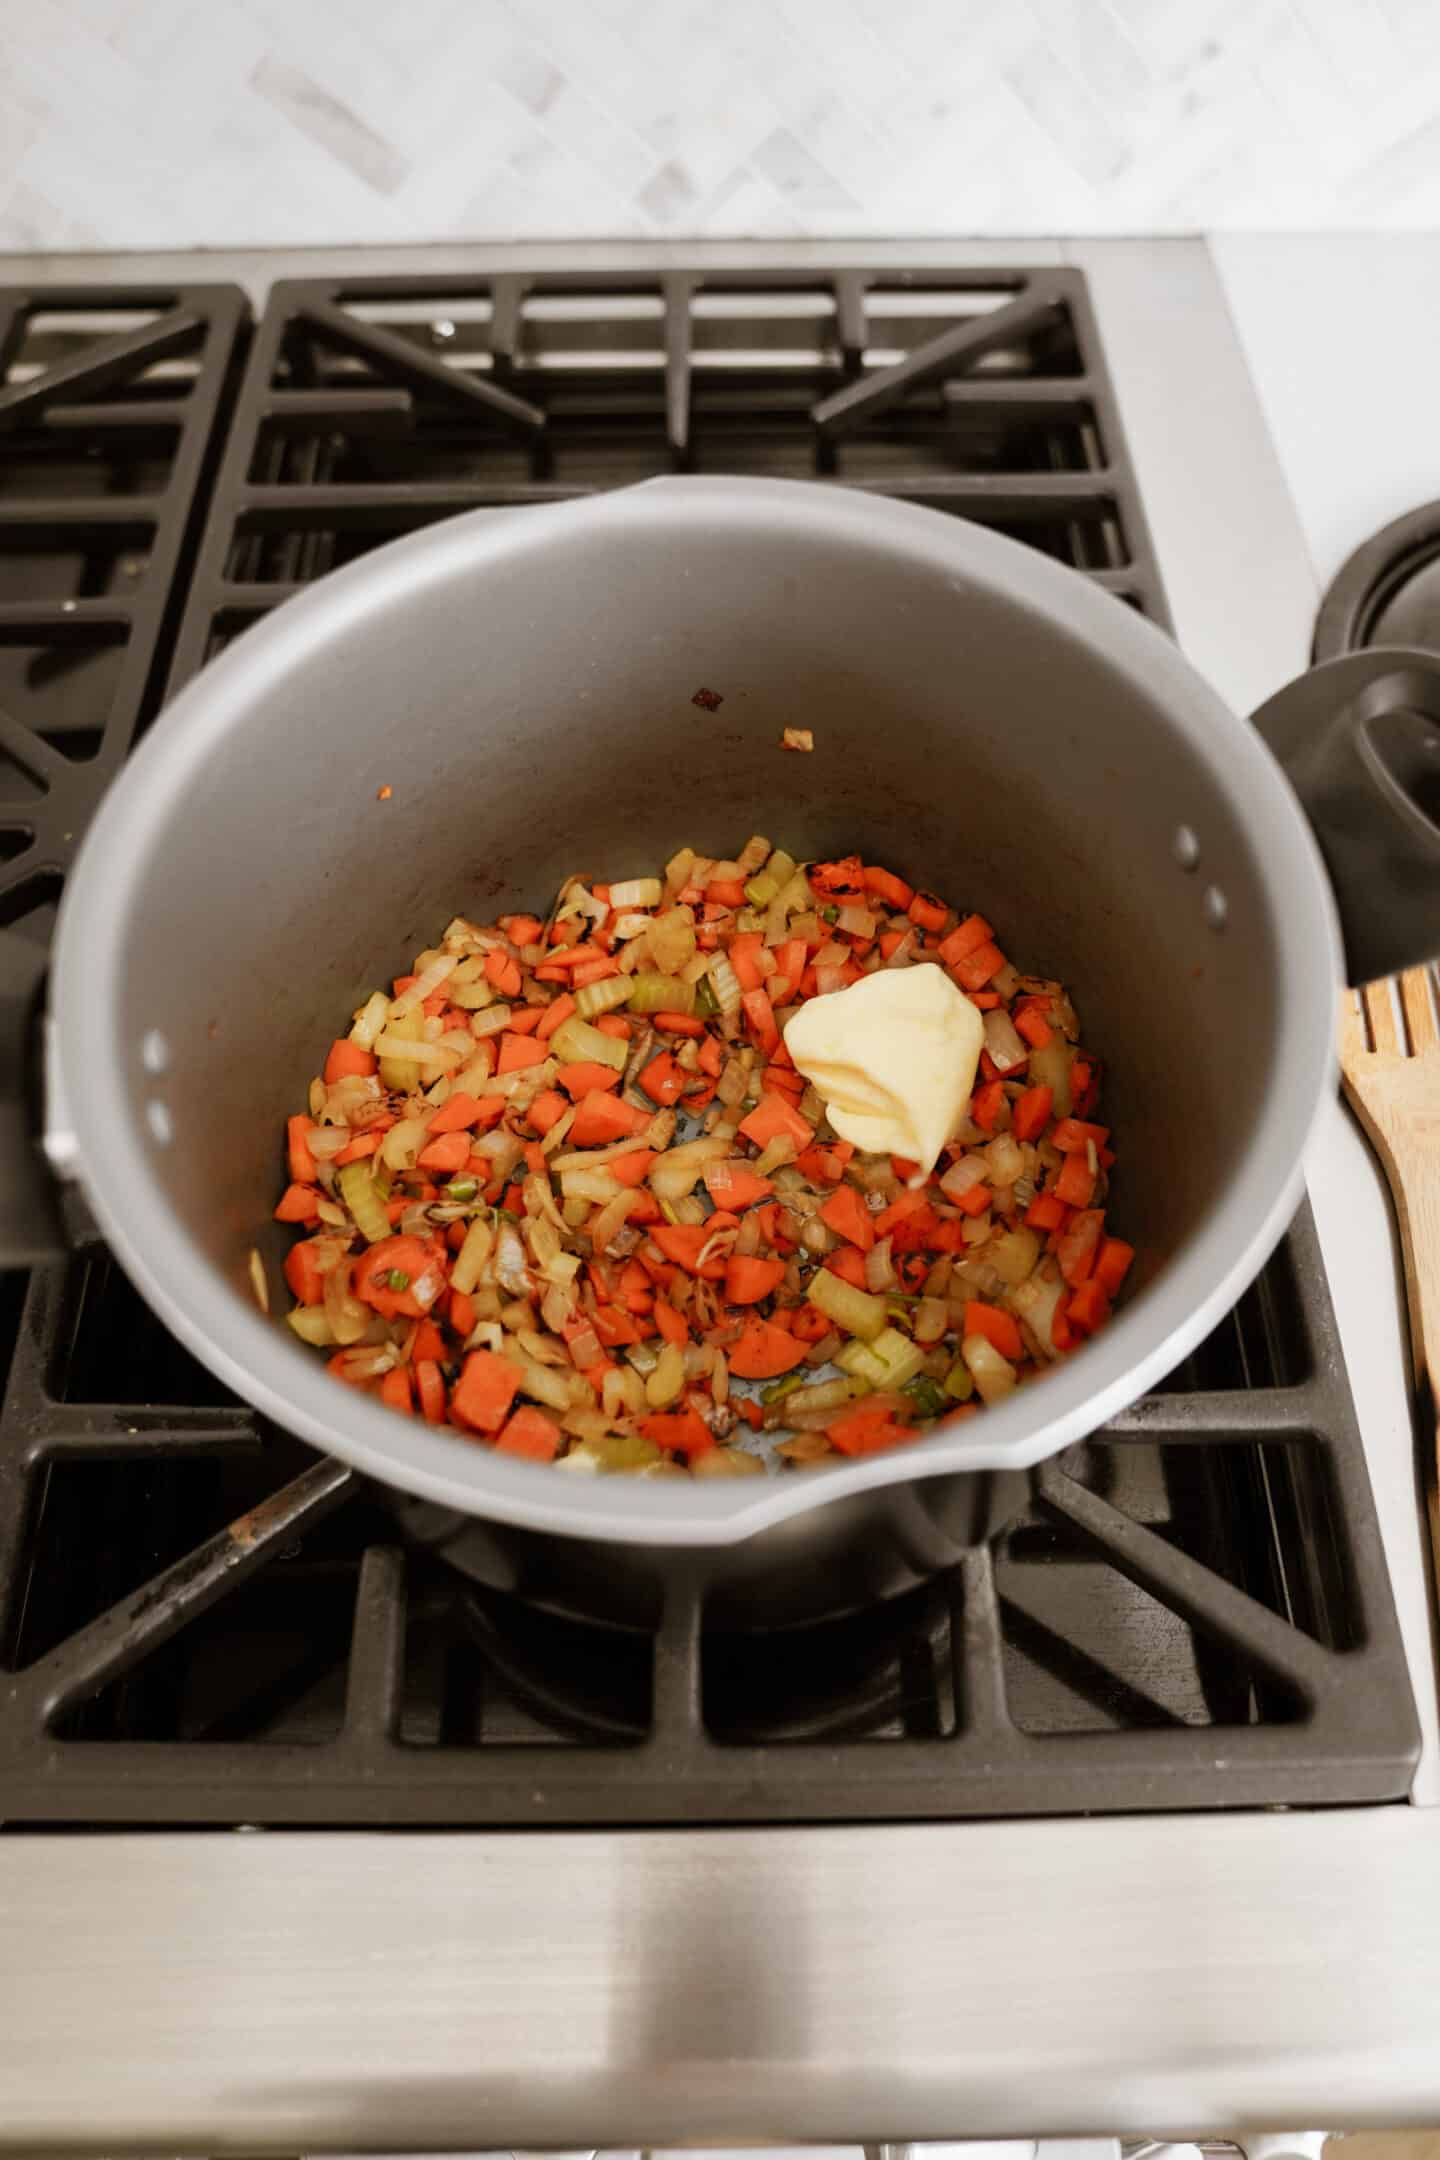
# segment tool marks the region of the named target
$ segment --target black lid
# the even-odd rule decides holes
[[[1370,647],[1400,647],[1440,652],[1440,503],[1429,503],[1388,524],[1348,558],[1325,594],[1316,622],[1312,657],[1318,662]]]

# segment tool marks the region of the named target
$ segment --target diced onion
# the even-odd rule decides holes
[[[610,908],[616,910],[657,906],[663,897],[663,888],[661,880],[651,877],[612,883],[609,889]]]
[[[866,1341],[871,1341],[880,1334],[886,1325],[887,1315],[883,1300],[860,1290],[829,1270],[820,1268],[812,1278],[807,1289],[808,1299],[841,1329]]]
[[[419,975],[413,983],[391,1003],[390,1012],[395,1018],[416,1010],[447,980],[458,964],[459,955],[445,954],[439,957]]]
[[[1030,1053],[1029,1048],[1019,1035],[1007,1012],[997,1008],[986,1012],[983,1017],[985,1046],[995,1066],[1002,1074],[1024,1063]]]

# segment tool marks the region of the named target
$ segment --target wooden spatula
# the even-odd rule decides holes
[[[1396,1209],[1402,1248],[1437,1582],[1440,1587],[1440,1433],[1436,1418],[1440,1399],[1440,1014],[1437,1009],[1440,987],[1428,969],[1417,968],[1342,996],[1340,1055],[1345,1091],[1386,1172]]]

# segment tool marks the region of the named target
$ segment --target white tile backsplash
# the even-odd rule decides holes
[[[1170,231],[1251,226],[1424,228],[1440,223],[1440,0],[503,0],[0,0],[0,249],[282,245],[580,235],[832,235]]]

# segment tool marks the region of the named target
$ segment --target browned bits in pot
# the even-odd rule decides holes
[[[788,727],[783,731],[780,747],[784,750],[804,752],[813,752],[814,748],[813,730]]]
[[[705,711],[716,711],[723,702],[723,695],[703,686],[695,692],[691,701],[697,707]]]

